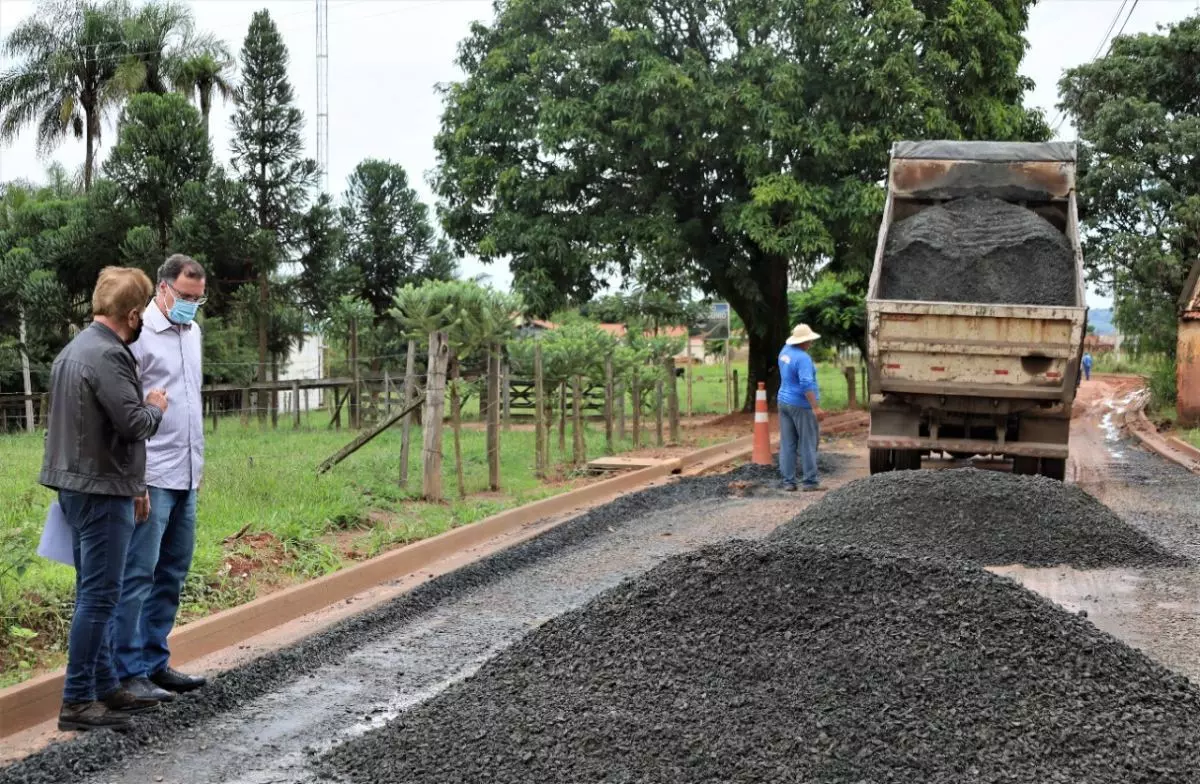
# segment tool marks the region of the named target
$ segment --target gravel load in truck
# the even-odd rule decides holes
[[[1075,305],[1075,260],[1069,238],[1031,209],[995,198],[972,196],[929,207],[891,226],[885,246],[880,296],[884,299],[940,302],[1061,306]]]
[[[621,782],[925,782],[1087,782],[1091,784],[1194,781],[1200,752],[1200,693],[1185,679],[1012,582],[972,567],[789,545],[736,542],[672,558],[641,577],[622,584],[579,610],[550,621],[463,681],[382,727],[333,749],[322,762],[325,774],[359,784]]]
[[[881,474],[848,483],[776,530],[771,537],[806,544],[854,546],[901,555],[965,560],[985,565],[1051,566],[1065,564],[1080,568],[1116,566],[1175,566],[1187,563],[1124,522],[1117,514],[1078,487],[1038,476],[1021,476],[988,470],[959,469],[911,471]]]

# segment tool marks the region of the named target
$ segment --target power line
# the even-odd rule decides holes
[[[1121,4],[1114,15],[1106,32],[1102,38],[1095,52],[1089,62],[1095,62],[1100,56],[1102,51],[1107,53],[1106,45],[1111,48],[1112,35],[1118,23],[1130,0],[1121,0]],[[1053,135],[1057,135],[1067,117],[1066,110],[1059,110],[1055,117],[1051,122]],[[1134,0],[1133,5],[1125,19],[1126,25],[1136,5],[1138,0]],[[1122,24],[1122,33],[1125,28]]]

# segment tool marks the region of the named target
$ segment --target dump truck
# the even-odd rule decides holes
[[[870,473],[921,468],[922,456],[943,453],[962,459],[978,456],[1011,461],[1013,472],[1064,479],[1069,451],[1070,416],[1079,380],[1087,316],[1076,198],[1076,152],[1073,144],[939,141],[899,141],[892,147],[885,204],[867,297],[867,363],[870,404]],[[1064,293],[1053,305],[1012,302],[935,301],[911,292],[922,285],[939,288],[938,281],[912,280],[924,273],[908,255],[902,268],[891,234],[901,235],[903,221],[940,206],[943,212],[962,199],[977,199],[971,209],[997,204],[1010,213],[1014,206],[1034,212],[1065,237],[1050,233],[1069,255]],[[981,281],[1004,271],[991,258],[963,258],[961,273],[966,277],[974,264],[988,264]],[[888,287],[905,290],[904,297],[894,297]],[[943,260],[955,251],[952,247],[941,250]],[[952,244],[954,231],[942,235]],[[936,270],[933,277],[945,277],[945,270]]]

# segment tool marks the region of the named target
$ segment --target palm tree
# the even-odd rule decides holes
[[[33,15],[18,25],[0,47],[1,54],[19,62],[16,66],[0,75],[0,141],[11,141],[27,126],[35,124],[39,154],[50,154],[69,133],[86,141],[84,188],[90,190],[95,166],[96,143],[100,140],[103,113],[116,107],[122,92],[118,78],[127,54],[123,41],[123,13],[127,6],[119,0],[106,0],[102,3],[59,3],[43,0]]]
[[[211,47],[182,61],[175,71],[173,81],[174,88],[191,99],[196,97],[203,118],[206,134],[209,127],[209,119],[214,93],[225,103],[235,96],[233,78],[234,61],[223,43]]]
[[[228,53],[224,44],[211,34],[197,34],[191,8],[173,0],[152,0],[135,11],[131,10],[126,14],[124,24],[124,38],[129,54],[126,87],[130,92],[145,92],[164,94],[177,85],[182,67],[194,58],[209,54],[219,61],[223,57],[228,60]]]

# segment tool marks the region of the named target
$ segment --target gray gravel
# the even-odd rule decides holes
[[[1112,566],[1185,566],[1187,560],[1170,552],[1121,520],[1116,514],[1081,489],[1039,476],[1023,476],[973,469],[890,472],[853,481],[801,513],[796,519],[778,529],[771,537],[805,544],[850,545],[914,557],[933,556],[993,565],[1051,566],[1065,564],[1081,568]]]
[[[519,545],[432,580],[392,602],[349,619],[286,648],[219,675],[207,687],[160,709],[153,718],[135,719],[133,731],[121,736],[106,732],[87,734],[56,744],[0,770],[0,784],[54,784],[86,778],[103,783],[110,779],[97,775],[117,768],[129,760],[141,760],[150,748],[161,754],[202,743],[212,734],[213,722],[230,717],[246,719],[237,733],[245,744],[272,721],[242,716],[244,711],[323,711],[324,705],[307,706],[298,701],[277,705],[274,696],[306,691],[299,682],[312,676],[333,677],[361,652],[367,660],[375,655],[374,648],[392,646],[397,635],[407,636],[448,604],[479,593],[523,571],[571,568],[585,575],[584,565],[562,565],[561,553],[588,545],[599,538],[618,539],[612,534],[703,500],[769,493],[778,476],[771,468],[746,465],[726,474],[681,479],[618,498]],[[821,453],[823,472],[832,474],[845,464],[845,456]],[[504,640],[485,628],[479,628],[479,642],[485,648]],[[378,676],[367,663],[355,670],[356,677]],[[372,686],[383,699],[390,694],[386,686]],[[181,781],[208,780],[206,772]],[[262,735],[265,744],[269,733],[280,729],[272,725]],[[637,563],[613,565],[637,568]],[[567,592],[583,592],[586,585]],[[408,675],[420,675],[415,666]]]
[[[1200,694],[1186,680],[1006,579],[970,567],[773,543],[723,545],[676,557],[581,608],[551,621],[484,666],[476,675],[378,729],[331,751],[323,761],[328,775],[361,784],[487,782],[789,782],[855,784],[862,782],[1078,782],[1124,784],[1196,782],[1200,747]]]
[[[1024,207],[993,198],[969,197],[930,207],[893,225],[889,232],[882,271],[882,296],[887,299],[926,301],[1048,305],[1073,305],[1076,295],[1074,254],[1069,239],[1044,218]]]

